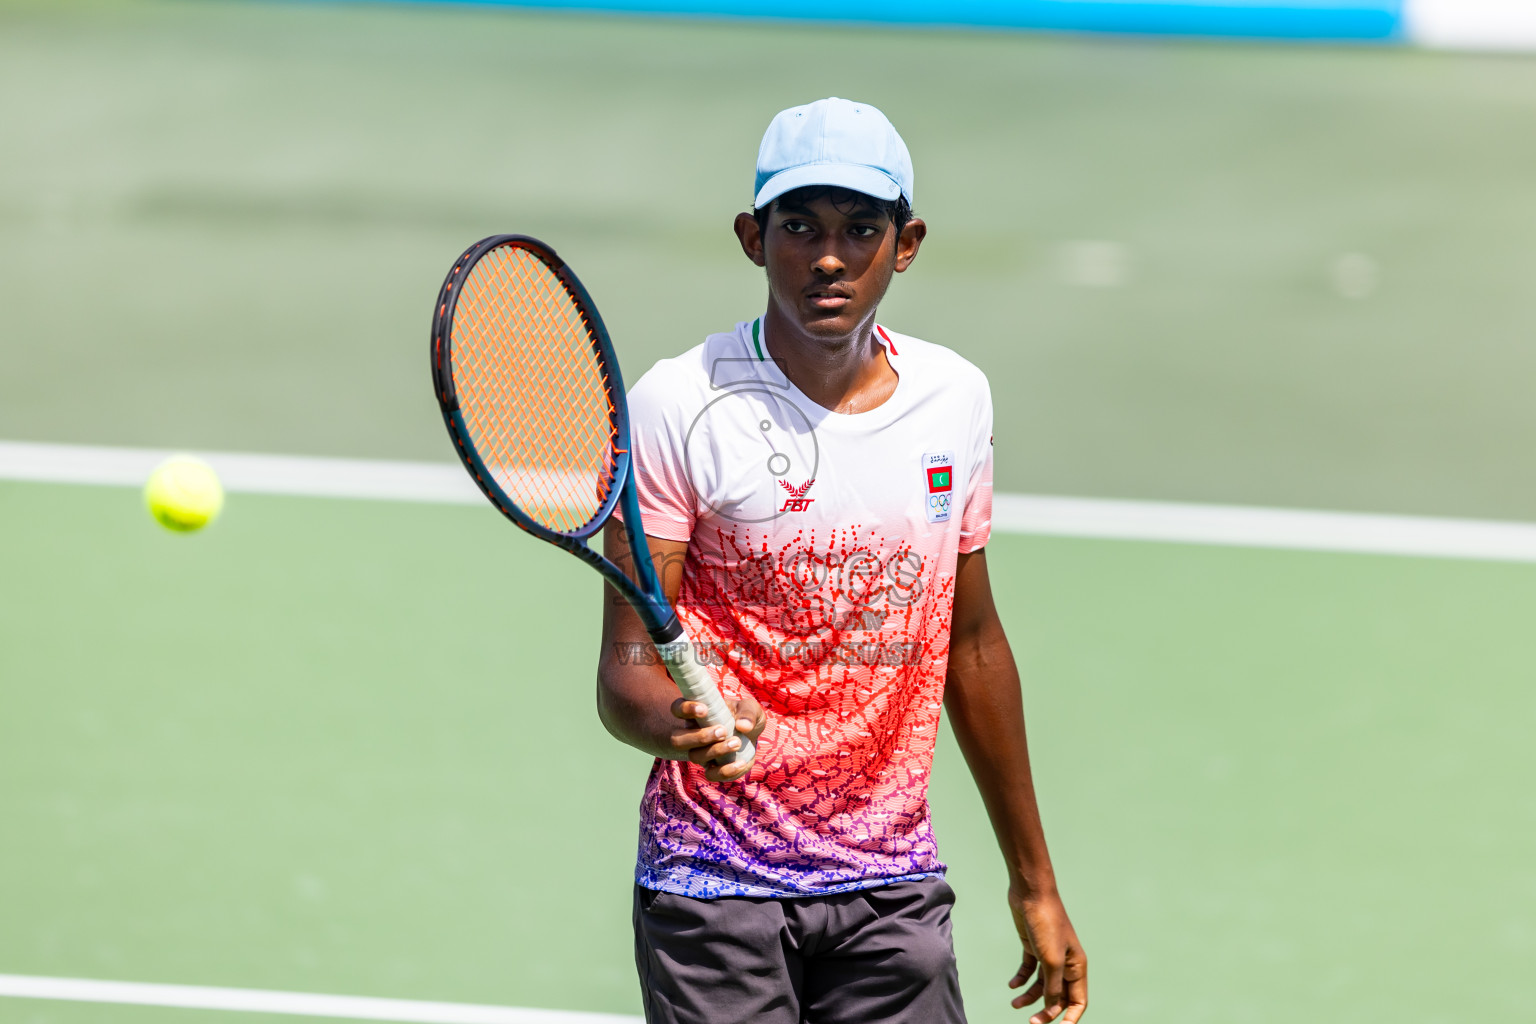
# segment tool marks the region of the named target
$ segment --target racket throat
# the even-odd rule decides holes
[[[653,643],[658,647],[676,642],[686,638],[684,628],[674,612],[669,611],[666,621],[647,629]]]

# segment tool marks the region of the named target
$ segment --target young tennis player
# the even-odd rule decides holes
[[[634,909],[636,956],[649,1024],[868,1024],[879,1021],[942,1024],[964,1020],[951,937],[952,898],[931,826],[926,790],[943,706],[984,799],[1009,871],[1008,906],[1024,948],[1014,1007],[1045,1001],[1031,1022],[1077,1021],[1086,1009],[1086,957],[1059,897],[1033,794],[1018,672],[991,596],[985,552],[991,520],[992,405],[985,375],[952,351],[884,328],[875,316],[893,276],[913,264],[927,227],[911,213],[913,171],[906,146],[880,110],[834,97],[784,111],[772,119],[758,156],[753,212],[738,215],[734,227],[747,258],[767,272],[767,311],[650,370],[628,395],[643,526],[677,612],[737,714],[737,731],[757,742],[753,759],[732,761],[741,737],[698,725],[704,707],[685,700],[653,657],[645,628],[627,603],[608,591],[598,693],[600,716],[614,736],[657,757],[643,796]],[[608,525],[604,551],[621,565],[628,556],[622,529]]]

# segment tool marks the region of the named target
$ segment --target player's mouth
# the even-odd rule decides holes
[[[811,304],[820,310],[833,311],[840,310],[852,301],[852,295],[844,288],[835,286],[814,289],[807,293],[807,297]]]

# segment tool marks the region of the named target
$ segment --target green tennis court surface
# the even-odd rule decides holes
[[[831,92],[880,104],[912,143],[929,244],[886,308],[890,325],[960,348],[994,379],[1001,490],[1536,519],[1530,228],[1536,217],[1535,61],[1410,53],[630,20],[407,6],[0,1],[0,438],[445,460],[449,452],[426,381],[427,312],[451,257],[484,233],[520,229],[552,240],[598,296],[629,375],[760,308],[762,284],[729,237],[761,129],[776,109]],[[636,1013],[628,887],[645,758],[607,739],[592,711],[597,589],[594,577],[479,508],[236,496],[213,531],[190,539],[157,531],[130,489],[0,484],[0,972]],[[1021,655],[1045,819],[1069,905],[1093,959],[1093,1022],[1515,1021],[1536,1017],[1536,825],[1531,566],[1003,537],[989,549],[1005,617]],[[946,738],[933,783],[940,842],[960,898],[956,937],[973,1021],[1015,1021],[1003,984],[1017,965],[997,852],[962,764]],[[4,1024],[249,1021],[252,1015],[0,998]]]
[[[0,964],[7,973],[160,981],[623,1012],[637,1010],[627,921],[635,811],[648,760],[607,739],[592,712],[595,582],[561,555],[512,531],[489,509],[237,496],[213,531],[189,539],[155,529],[129,489],[0,484],[0,570],[9,598],[0,636],[1,722]],[[1475,956],[1481,983],[1456,991],[1456,1017],[1518,1020],[1536,1009],[1524,972],[1536,942],[1536,846],[1528,612],[1536,598],[1536,570],[1523,566],[999,537],[990,548],[1004,615],[1021,654],[1046,819],[1069,904],[1093,954],[1095,1014],[1111,1021],[1291,1021],[1301,1001],[1346,1020],[1450,1020],[1425,966]],[[1013,1020],[1002,985],[1016,964],[996,849],[962,764],[946,737],[933,782],[940,841],[960,897],[956,931],[968,1004],[976,1022]],[[207,1013],[0,1000],[4,1021],[196,1020]]]

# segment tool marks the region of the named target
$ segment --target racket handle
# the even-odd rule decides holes
[[[723,726],[734,732],[735,719],[708,670],[694,657],[693,644],[685,638],[655,645],[670,675],[685,698],[704,705],[708,712],[704,723],[713,726]],[[744,734],[736,732],[742,746],[738,749],[715,760],[722,764],[751,759],[754,753],[754,742]]]

